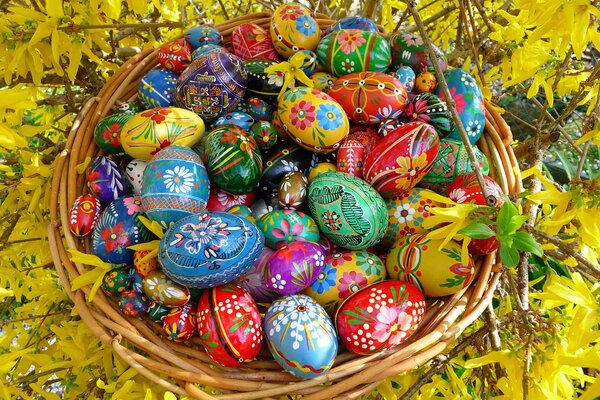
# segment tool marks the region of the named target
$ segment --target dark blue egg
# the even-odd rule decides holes
[[[173,104],[174,96],[174,91],[178,76],[179,75],[172,71],[160,68],[149,71],[141,80],[138,87],[138,96],[140,101],[146,109],[162,107],[167,107]]]
[[[130,268],[128,272],[131,282],[131,288],[136,291],[142,293],[144,293],[143,286],[143,278],[141,274],[134,268]]]
[[[124,196],[115,200],[107,206],[94,230],[92,238],[92,253],[96,255],[104,261],[118,266],[123,265],[131,265],[133,262],[134,251],[128,247],[151,240],[153,235],[142,223],[138,218],[142,213],[140,196]]]
[[[209,43],[195,49],[192,53],[192,60],[194,60],[202,56],[215,52],[227,52],[227,50],[223,47],[219,45],[215,44],[211,44]]]
[[[212,44],[219,45],[223,41],[223,37],[219,30],[211,26],[203,25],[189,29],[186,33],[185,36],[191,46],[194,50],[200,47],[208,44]]]
[[[145,295],[141,293],[137,292],[133,290],[126,290],[120,294],[119,299],[119,305],[122,312],[126,315],[132,317],[138,317],[144,315],[147,311],[149,306],[149,302]]]
[[[304,56],[303,62],[301,66],[302,71],[309,77],[313,75],[316,71],[318,66],[317,55],[313,51],[309,50],[300,50],[299,52],[303,54]]]
[[[371,19],[361,16],[350,16],[343,18],[331,25],[326,31],[325,35],[337,30],[346,29],[358,29],[366,31],[375,32],[380,32],[377,26]]]
[[[95,158],[86,170],[86,178],[88,187],[91,193],[102,202],[106,204],[126,194],[128,190],[127,180],[124,171],[113,161],[107,157],[102,156]]]
[[[231,112],[220,117],[213,123],[213,127],[230,124],[236,125],[247,131],[251,129],[252,124],[254,123],[254,119],[248,114],[243,112]]]
[[[264,100],[258,97],[249,97],[244,100],[245,105],[247,110],[245,112],[249,114],[253,117],[255,121],[270,121],[273,115],[273,111],[270,104]]]

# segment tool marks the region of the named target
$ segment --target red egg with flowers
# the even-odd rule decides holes
[[[79,237],[82,237],[91,233],[92,232],[100,217],[101,211],[101,204],[100,200],[91,194],[86,194],[76,198],[69,215],[69,226],[72,233]]]
[[[177,73],[182,73],[192,61],[192,53],[191,46],[184,37],[164,44],[160,47],[157,54],[157,58],[162,67]]]

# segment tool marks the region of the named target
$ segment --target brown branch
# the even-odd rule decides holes
[[[441,18],[445,17],[457,8],[456,5],[452,4],[428,18],[421,21],[419,17],[420,22],[424,27],[436,21]],[[421,31],[419,27],[419,22],[415,25],[409,26],[403,31],[410,33],[420,31],[422,37],[423,35]],[[411,10],[411,14],[415,17]]]
[[[536,146],[538,146],[542,149],[547,149],[552,145],[557,142],[560,137],[560,133],[558,131],[554,131],[537,138],[535,137],[530,138],[523,142],[518,145],[514,150],[515,155],[518,160],[524,159],[535,153]]]
[[[108,30],[112,29],[116,30],[127,29],[131,29],[134,31],[142,31],[160,28],[185,28],[185,24],[182,22],[166,21],[168,22],[152,23],[125,23],[103,24],[95,24],[83,25],[71,24],[59,27],[57,29],[70,32],[68,33],[75,33],[82,30]]]

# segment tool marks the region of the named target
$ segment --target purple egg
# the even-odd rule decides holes
[[[265,278],[268,288],[284,295],[296,294],[312,284],[324,267],[325,250],[320,244],[305,241],[303,242],[293,242],[286,245],[275,251],[268,260],[266,265]]]
[[[267,262],[274,251],[265,246],[253,266],[244,274],[237,279],[236,283],[246,289],[253,299],[257,302],[271,302],[280,296],[280,294],[269,288],[265,280],[265,271]]]
[[[128,192],[127,179],[123,170],[117,164],[107,157],[102,156],[95,158],[86,170],[86,178],[88,186],[92,194],[105,204],[107,204],[124,195]]]

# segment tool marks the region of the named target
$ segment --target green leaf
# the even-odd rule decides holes
[[[474,239],[483,239],[495,236],[495,232],[486,224],[482,223],[473,223],[457,232]]]
[[[537,243],[529,233],[524,231],[520,231],[512,235],[513,245],[517,248],[521,250],[526,251],[541,257],[543,256],[543,251],[539,243]]]
[[[514,215],[511,219],[509,224],[508,226],[510,230],[509,234],[512,234],[522,227],[522,226],[529,218],[528,216],[524,215]]]
[[[500,210],[498,214],[497,221],[497,226],[500,232],[505,232],[507,227],[508,227],[513,216],[518,215],[518,212],[516,207],[513,203],[509,201],[505,201]]]
[[[513,268],[517,266],[519,261],[519,254],[518,250],[513,247],[509,247],[502,243],[500,243],[499,255],[503,264],[510,268]]]

